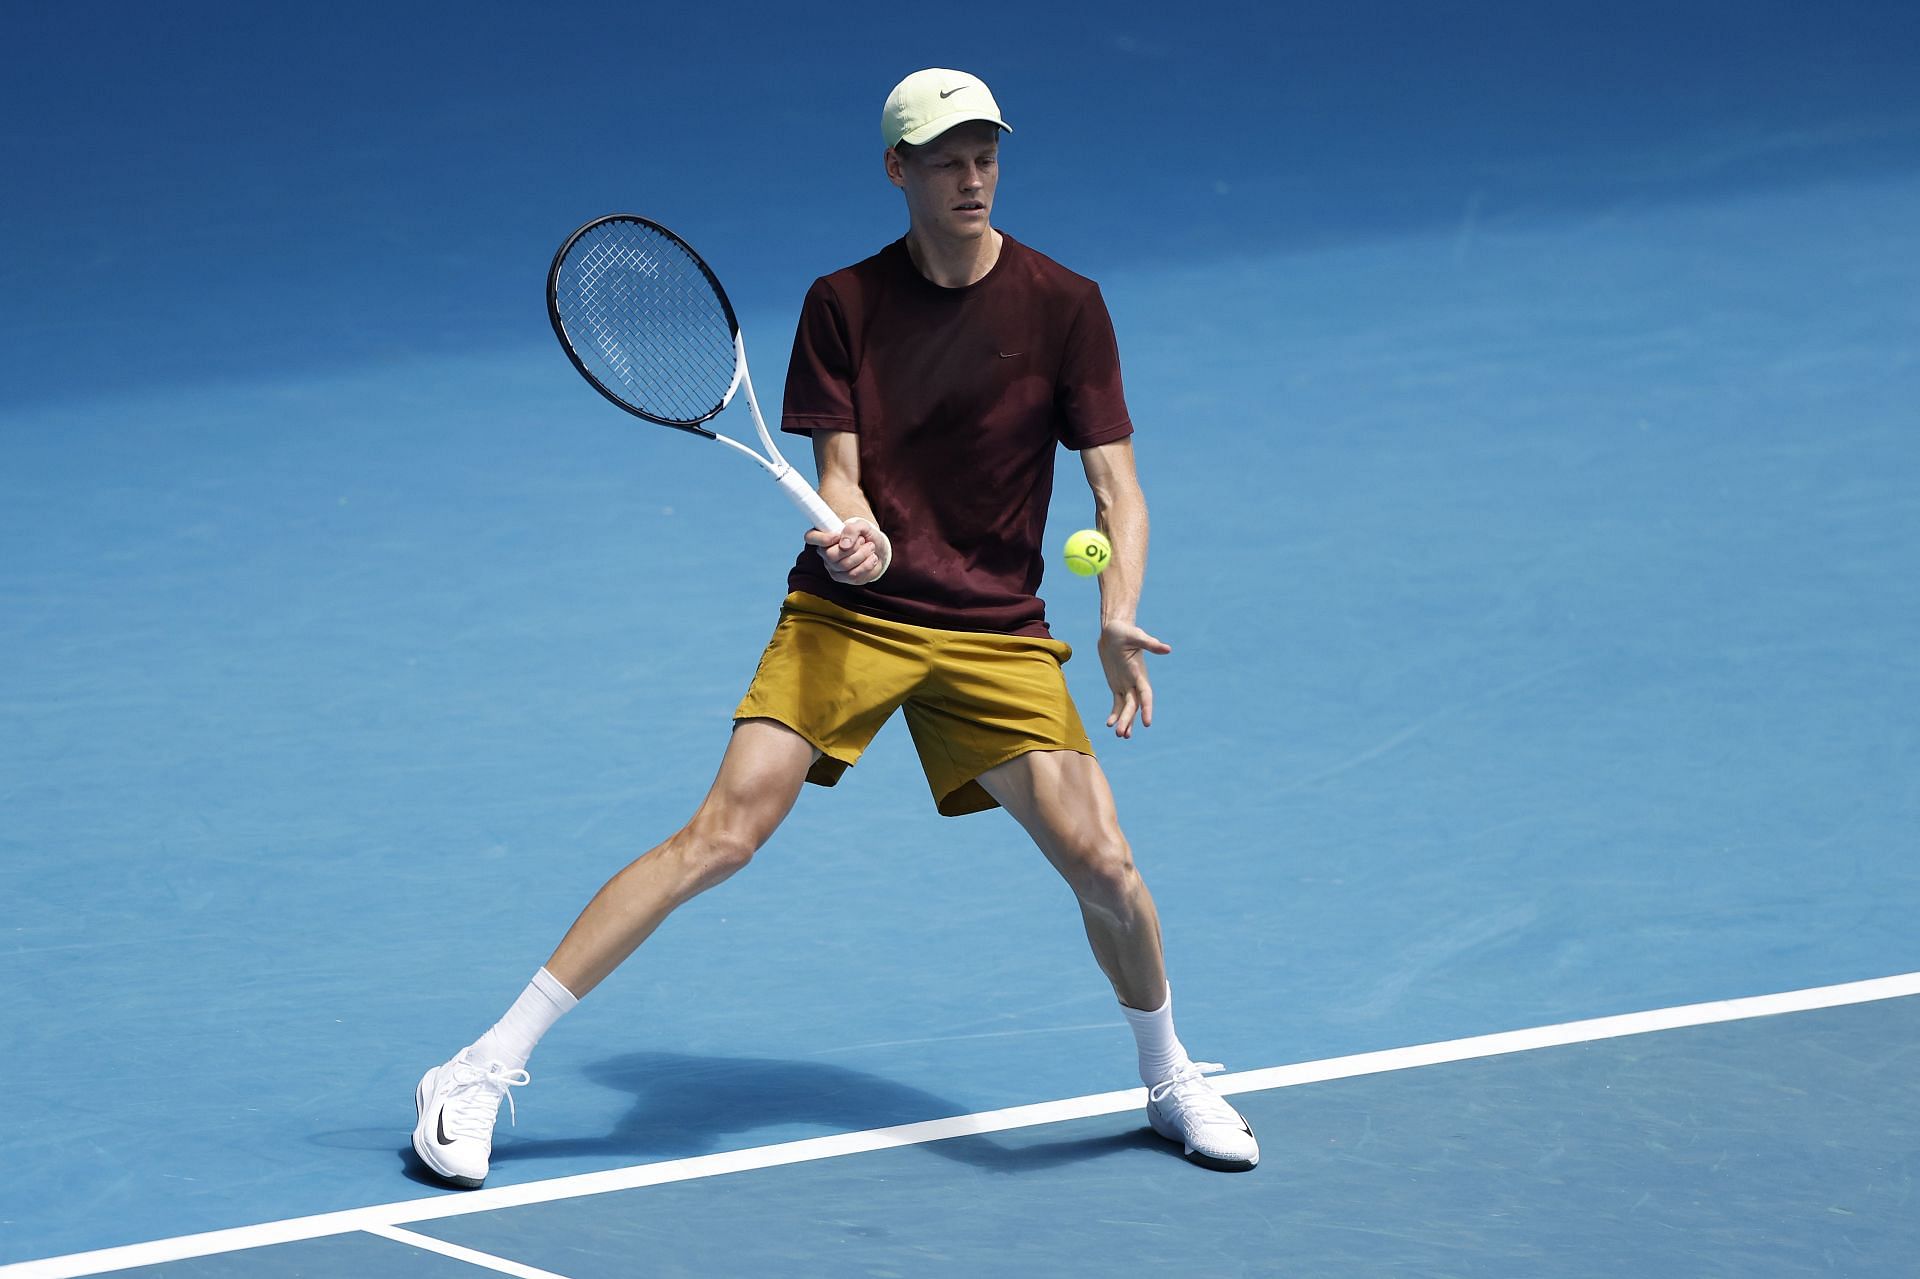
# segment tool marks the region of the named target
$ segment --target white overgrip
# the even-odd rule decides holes
[[[808,515],[815,527],[830,534],[837,534],[843,529],[843,522],[791,465],[786,465],[775,474],[776,483],[799,508]]]

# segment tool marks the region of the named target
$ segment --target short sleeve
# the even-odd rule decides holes
[[[1133,428],[1125,401],[1117,343],[1111,319],[1097,285],[1090,285],[1075,315],[1064,348],[1055,397],[1061,443],[1076,450],[1114,442],[1132,435]]]
[[[824,278],[815,281],[803,302],[786,379],[781,423],[782,431],[807,435],[817,430],[852,431],[857,427],[853,407],[853,373],[845,315],[831,286]]]

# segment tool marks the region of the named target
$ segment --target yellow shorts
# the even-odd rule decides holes
[[[1060,670],[1073,651],[1064,641],[930,628],[865,616],[803,592],[788,594],[777,625],[735,719],[768,718],[792,728],[822,752],[807,780],[829,787],[853,764],[896,708],[902,708],[939,812],[952,817],[998,806],[976,780],[985,771],[1035,749],[1094,753]]]

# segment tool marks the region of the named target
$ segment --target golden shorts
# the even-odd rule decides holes
[[[778,623],[735,719],[769,718],[792,728],[823,753],[808,774],[808,781],[831,787],[858,758],[896,708],[902,709],[939,812],[952,817],[998,806],[976,779],[987,770],[1033,750],[1067,750],[1094,754],[1060,669],[1073,652],[1067,643],[1051,639],[928,628],[861,615],[804,592],[788,594]]]

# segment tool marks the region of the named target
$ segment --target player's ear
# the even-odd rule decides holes
[[[896,148],[890,147],[885,149],[883,162],[887,176],[890,182],[897,187],[904,187],[904,182],[902,164],[902,158]]]

